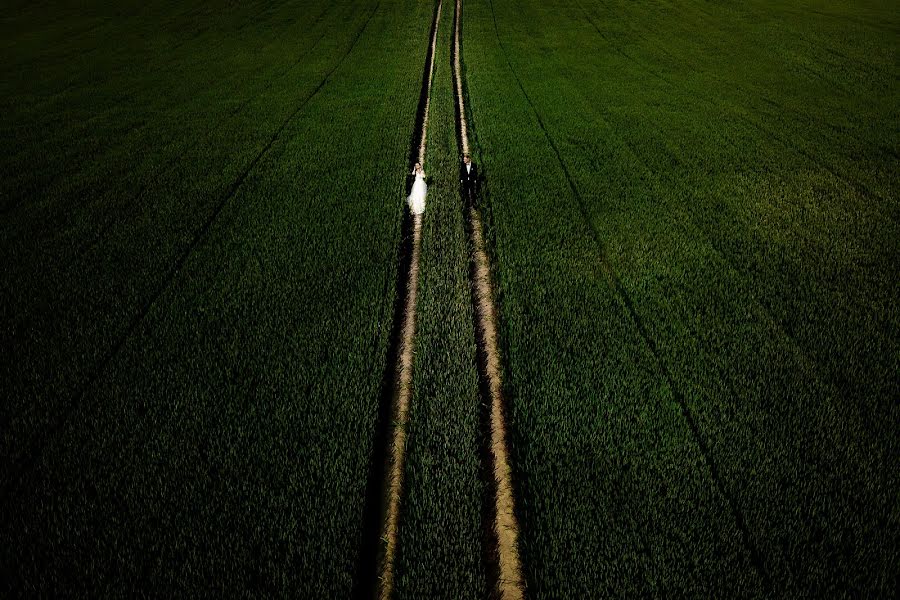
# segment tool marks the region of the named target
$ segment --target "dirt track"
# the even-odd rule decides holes
[[[480,211],[472,202],[468,207],[469,228],[471,233],[473,276],[472,284],[475,309],[476,329],[478,333],[481,375],[487,386],[490,404],[489,421],[490,436],[489,447],[493,473],[493,536],[496,546],[497,574],[494,593],[504,600],[524,598],[525,586],[518,549],[519,527],[515,516],[512,474],[509,458],[502,380],[502,376],[490,264],[483,237],[483,226]],[[461,43],[460,23],[462,0],[456,0],[453,58],[458,115],[459,142],[463,155],[470,152],[460,53]]]

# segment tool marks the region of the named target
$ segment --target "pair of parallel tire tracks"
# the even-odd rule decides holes
[[[483,234],[481,215],[474,203],[468,203],[472,274],[472,289],[480,369],[489,397],[489,453],[493,480],[488,484],[492,497],[491,513],[493,518],[491,536],[496,554],[496,576],[491,585],[491,596],[506,600],[524,599],[525,586],[518,549],[519,528],[516,518],[502,381],[496,316],[491,269]],[[394,585],[409,413],[412,391],[415,318],[421,244],[422,213],[413,217],[412,247],[395,373],[395,385],[391,410],[391,427],[385,478],[385,507],[381,529],[381,551],[378,566],[377,597],[386,600],[392,596]],[[455,0],[453,55],[454,88],[457,104],[458,141],[463,155],[470,150],[460,55],[460,25],[462,0]],[[434,19],[427,59],[427,76],[422,78],[425,88],[418,149],[418,162],[424,166],[430,97],[437,37],[443,2],[439,0]]]

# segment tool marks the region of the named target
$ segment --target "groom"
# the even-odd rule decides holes
[[[477,184],[478,176],[477,167],[471,161],[469,154],[464,154],[460,167],[460,180],[461,188],[464,199],[471,200],[473,206],[477,206]]]

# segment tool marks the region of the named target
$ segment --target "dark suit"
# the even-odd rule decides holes
[[[466,163],[462,161],[459,168],[461,190],[465,198],[470,199],[475,203],[477,196],[478,173],[476,165],[470,162],[468,170]]]

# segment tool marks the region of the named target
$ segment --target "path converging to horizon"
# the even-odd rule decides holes
[[[481,213],[474,199],[467,199],[471,251],[473,296],[475,308],[475,324],[479,348],[479,368],[489,394],[489,446],[493,479],[490,486],[493,496],[493,540],[496,545],[497,575],[495,591],[502,600],[524,598],[525,584],[518,547],[519,527],[515,514],[515,506],[502,379],[502,374],[496,318],[497,310],[494,301],[491,267],[484,240]],[[454,27],[453,62],[460,150],[467,156],[470,150],[461,61],[461,33],[460,28],[462,0],[456,0]]]
[[[488,526],[492,547],[486,560],[494,564],[494,580],[489,583],[493,594],[504,600],[516,600],[524,597],[525,587],[518,548],[519,526],[516,518],[503,391],[498,337],[490,262],[486,248],[480,211],[474,198],[466,198],[464,190],[460,189],[468,224],[470,252],[470,277],[479,375],[484,384],[488,412],[485,423],[487,452],[490,458],[490,481],[485,481],[485,489],[491,497],[491,520]],[[402,310],[389,423],[389,437],[384,480],[384,505],[379,540],[380,550],[377,569],[376,595],[383,600],[392,597],[395,586],[395,567],[398,550],[410,408],[413,398],[413,381],[416,314],[421,251],[423,214],[410,214],[412,227],[409,269],[398,293],[406,292]],[[470,154],[469,129],[467,121],[461,59],[461,0],[455,0],[452,45],[453,93],[455,97],[457,144],[462,155]],[[425,166],[429,111],[437,40],[442,8],[439,0],[434,15],[417,124],[418,144],[411,160]]]
[[[397,550],[407,437],[407,428],[413,389],[412,383],[413,373],[416,303],[418,286],[423,214],[411,214],[413,224],[411,257],[406,283],[407,293],[403,311],[396,370],[396,383],[391,410],[389,451],[385,485],[385,508],[380,538],[382,545],[378,567],[377,596],[385,600],[391,597],[394,586],[394,572]],[[423,89],[424,101],[417,130],[421,132],[418,147],[417,162],[424,167],[426,151],[428,115],[437,35],[443,2],[439,0],[434,16],[431,34],[431,40],[426,59],[426,74],[423,78]]]
[[[154,1],[126,11],[114,0],[20,2],[0,20],[0,141],[0,256],[5,257],[0,302],[5,334],[0,360],[0,597],[143,596],[159,588],[187,598],[208,595],[373,599],[714,598],[893,597],[900,577],[900,194],[900,11],[884,0],[630,2],[626,0],[447,0],[404,0]]]

